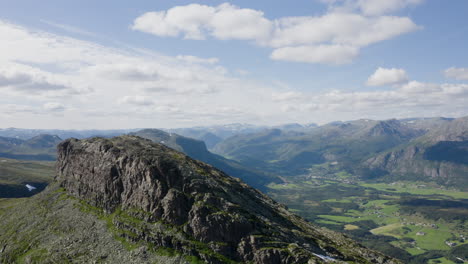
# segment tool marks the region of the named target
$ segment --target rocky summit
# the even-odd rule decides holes
[[[123,136],[110,139],[96,138],[83,140],[71,139],[59,143],[56,182],[28,204],[24,203],[21,212],[1,213],[8,209],[0,208],[1,224],[9,227],[5,237],[0,237],[0,261],[13,262],[19,260],[29,263],[66,260],[72,263],[263,263],[400,263],[395,260],[364,247],[341,234],[318,227],[289,212],[287,208],[236,178],[231,177],[211,166],[191,158],[166,146],[133,136]],[[71,215],[77,215],[71,221]],[[40,228],[47,225],[47,230]]]

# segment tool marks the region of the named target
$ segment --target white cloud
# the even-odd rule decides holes
[[[303,98],[304,95],[300,92],[294,91],[289,91],[287,92],[273,93],[272,95],[272,99],[275,101],[290,101],[299,99]]]
[[[0,66],[0,87],[7,87],[15,91],[37,94],[49,91],[66,90],[72,90],[71,85],[64,80],[61,76],[46,72],[36,68],[21,64],[15,63],[9,63]]]
[[[240,110],[232,116],[231,122],[246,122],[271,111],[274,107],[272,100],[259,100],[264,94],[272,94],[274,89],[266,85],[234,77],[213,58],[204,59],[188,55],[176,57],[164,56],[148,50],[110,48],[90,42],[43,32],[0,21],[0,50],[9,52],[0,52],[0,105],[29,106],[26,112],[20,107],[5,109],[3,113],[9,113],[5,120],[0,115],[0,122],[9,126],[34,127],[44,127],[57,126],[71,128],[145,127],[151,124],[158,127],[171,126],[205,123],[223,123],[227,114],[210,114],[224,107]],[[49,103],[56,103],[64,106],[73,105],[73,108],[64,108],[64,115],[52,115],[50,110],[62,108]],[[34,118],[26,118],[27,113],[35,114]]]
[[[128,63],[120,63],[116,64],[99,64],[92,66],[84,68],[84,71],[88,73],[93,74],[99,77],[110,79],[115,79],[125,81],[151,81],[158,80],[160,76],[158,69],[147,64],[145,65],[140,64],[136,65]]]
[[[313,63],[334,64],[343,64],[351,62],[359,53],[359,49],[355,47],[350,46],[336,45],[321,45],[317,46],[307,46],[287,47],[276,49],[271,53],[271,59],[276,60],[290,61],[301,62]]]
[[[356,47],[361,47],[392,38],[415,30],[419,28],[412,20],[406,17],[383,16],[379,17],[366,17],[358,14],[346,13],[330,13],[323,16],[313,17],[288,17],[277,20],[275,32],[269,44],[274,47],[295,46],[293,45],[324,43],[331,43],[348,45],[352,45]]]
[[[468,68],[458,68],[452,67],[450,68],[445,70],[444,73],[447,78],[450,78],[458,80],[468,80]]]
[[[365,113],[365,111],[388,111],[387,117],[397,116],[400,111],[414,111],[414,113],[424,114],[424,111],[427,110],[427,106],[433,106],[432,110],[440,113],[443,112],[454,112],[466,103],[466,96],[468,96],[468,85],[464,84],[447,84],[425,83],[413,81],[406,84],[390,90],[365,92],[345,92],[337,90],[318,95],[313,96],[304,100],[303,104],[296,104],[296,106],[305,109],[313,104],[316,109],[335,111],[346,111],[360,113]]]
[[[406,72],[404,69],[390,68],[390,69],[379,67],[368,79],[366,83],[366,85],[371,86],[377,86],[394,85],[401,84],[407,82],[408,82],[408,77]]]
[[[260,11],[251,9],[237,7],[228,3],[224,3],[216,7],[217,11],[211,22],[212,32],[213,36],[219,39],[228,39],[251,40],[262,41],[270,36],[272,28],[272,22],[264,17],[264,13]]]
[[[267,84],[242,77],[230,70],[225,69],[216,63],[205,62],[189,57],[171,57],[144,50],[110,48],[93,43],[34,30],[0,21],[0,50],[9,52],[0,52],[0,123],[9,126],[44,128],[48,127],[79,128],[179,127],[184,126],[205,125],[229,123],[248,123],[267,124],[312,121],[321,123],[338,119],[375,118],[380,119],[405,116],[442,115],[467,115],[466,100],[468,93],[468,84],[435,84],[420,82],[411,82],[390,87],[386,91],[358,92],[334,91],[313,93],[273,82]],[[50,84],[64,85],[66,89],[36,88],[37,93],[17,88],[26,83],[38,84],[40,80]],[[346,61],[346,56],[322,59],[317,51],[314,60],[326,63],[336,63]],[[329,46],[347,46],[329,42]],[[360,49],[350,44],[356,52]]]
[[[153,105],[154,103],[154,101],[147,96],[137,95],[135,96],[125,96],[120,99],[119,98],[119,103],[126,104],[136,105],[140,106],[144,106]]]
[[[204,5],[194,4],[173,7],[166,11],[150,12],[144,14],[135,19],[132,29],[164,37],[176,37],[181,36],[186,39],[204,39],[211,37],[224,40],[228,39],[249,40],[261,46],[276,48],[270,58],[315,63],[341,64],[350,61],[359,53],[359,49],[368,45],[390,39],[400,35],[414,31],[420,28],[409,17],[385,16],[370,16],[349,12],[332,11],[321,16],[284,17],[273,20],[267,19],[261,11],[240,7],[225,3],[214,7]],[[362,3],[363,7],[375,9],[373,1]],[[305,59],[303,57],[308,55],[299,52],[313,49],[314,54]],[[382,5],[380,9],[393,10],[390,6],[397,6],[397,3],[390,5]],[[333,55],[332,50],[339,52],[339,55]],[[323,51],[324,55],[316,54]]]
[[[44,104],[43,107],[45,110],[55,112],[61,112],[65,110],[65,106],[63,104],[55,102],[51,102]]]
[[[215,7],[197,4],[191,4],[184,6],[176,6],[166,11],[148,12],[135,19],[132,29],[149,33],[160,36],[167,36],[174,37],[182,35],[186,39],[205,39],[208,34],[220,39],[232,39],[255,40],[262,36],[265,37],[270,33],[271,27],[271,22],[264,17],[262,12],[250,9],[242,9],[228,3],[225,3]]]

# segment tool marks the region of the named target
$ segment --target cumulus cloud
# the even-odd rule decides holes
[[[315,63],[340,64],[351,61],[359,53],[359,49],[368,45],[390,39],[400,35],[414,31],[420,28],[410,18],[384,15],[380,16],[369,16],[357,13],[332,11],[322,16],[285,17],[272,20],[265,17],[263,12],[251,9],[238,7],[227,2],[218,6],[211,6],[195,4],[174,7],[165,11],[149,12],[137,17],[132,25],[132,29],[164,37],[182,37],[186,39],[205,39],[209,37],[224,40],[228,39],[247,40],[252,41],[258,45],[276,48],[270,58],[284,60]],[[369,0],[361,5],[375,12],[377,4]],[[397,4],[382,5],[381,9],[392,10]],[[312,55],[300,53],[312,50]],[[334,55],[335,50],[340,55]]]
[[[415,30],[419,28],[412,20],[406,17],[385,16],[377,17],[368,17],[357,14],[349,13],[330,13],[322,16],[312,17],[290,17],[278,19],[276,23],[277,27],[268,45],[275,47],[291,46],[304,44],[327,43],[331,43],[347,45],[352,45],[356,47],[361,47],[392,38]]]
[[[263,12],[250,9],[243,9],[228,3],[225,3],[215,7],[197,4],[191,4],[184,6],[176,6],[166,11],[148,12],[136,18],[133,24],[132,29],[149,33],[160,36],[168,36],[172,37],[181,36],[186,39],[205,39],[207,34],[220,39],[231,39],[254,40],[262,37],[266,37],[270,32],[272,26],[270,21],[263,17]]]
[[[447,78],[450,78],[458,80],[468,80],[468,68],[458,68],[452,67],[450,68],[445,70],[444,73]]]
[[[404,83],[408,82],[408,77],[406,72],[404,69],[390,68],[389,69],[380,67],[367,79],[366,85],[371,86],[376,86],[395,85]]]

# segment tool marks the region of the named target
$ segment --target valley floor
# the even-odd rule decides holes
[[[346,172],[322,167],[330,165],[321,165],[321,167],[313,168],[309,174],[295,177],[288,177],[288,182],[284,184],[270,184],[268,194],[278,201],[288,205],[289,209],[311,221],[334,230],[344,232],[365,245],[381,251],[387,254],[401,259],[407,263],[456,263],[468,259],[468,193],[442,187],[435,184],[415,182],[372,183],[360,181]]]

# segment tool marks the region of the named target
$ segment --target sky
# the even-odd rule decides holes
[[[167,128],[243,123],[270,125],[289,123],[324,123],[341,120],[406,118],[411,117],[459,117],[468,115],[468,6],[467,0],[323,0],[191,1],[150,1],[88,0],[74,1],[52,0],[0,0],[0,127],[80,129],[103,129],[152,127]]]

